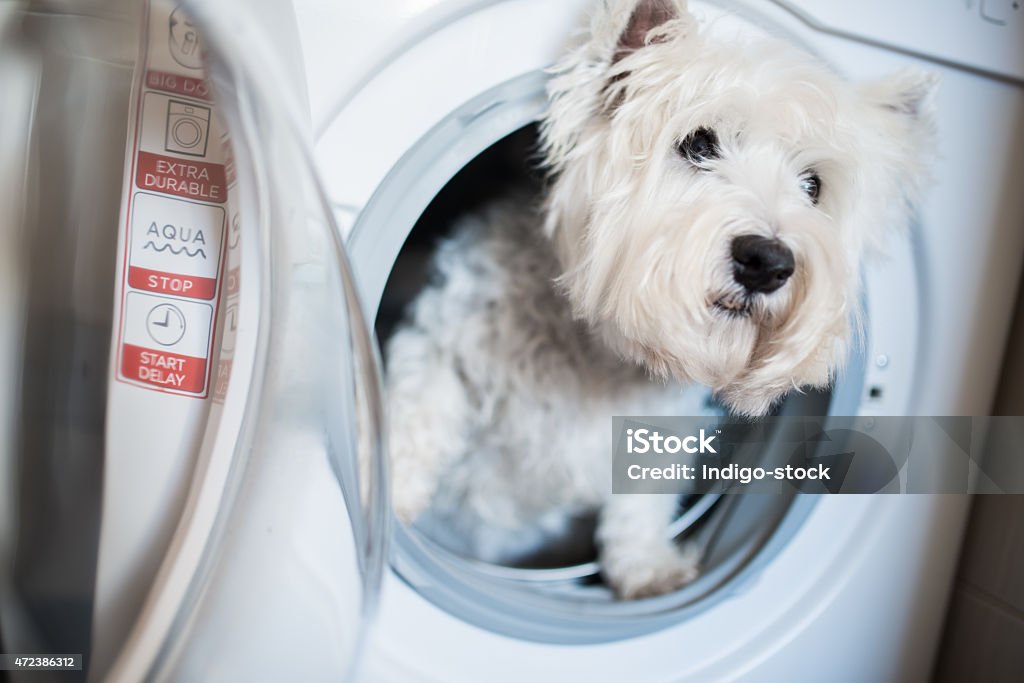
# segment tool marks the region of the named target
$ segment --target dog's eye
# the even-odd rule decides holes
[[[705,162],[719,157],[719,149],[717,136],[713,130],[702,127],[693,131],[677,145],[678,153],[693,164],[699,166]]]
[[[814,205],[817,205],[822,187],[821,179],[815,172],[808,172],[801,176],[800,181],[801,190],[809,197]]]

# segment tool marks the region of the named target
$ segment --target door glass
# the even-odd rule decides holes
[[[386,531],[378,363],[338,233],[310,163],[294,19],[286,2],[177,3],[154,2],[17,4],[1,11],[0,80],[11,97],[2,109],[0,171],[16,201],[0,210],[4,260],[0,362],[9,394],[0,415],[4,496],[0,516],[0,652],[83,653],[82,678],[204,680],[226,671],[234,678],[341,678],[353,668],[383,568]]]

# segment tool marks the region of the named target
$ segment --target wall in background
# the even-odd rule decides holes
[[[1024,680],[1024,496],[1010,495],[975,496],[934,677],[935,683],[961,683],[967,681],[1019,683]],[[1024,283],[1021,284],[1015,318],[1004,361],[1004,369],[993,411],[994,415],[1024,415]]]
[[[1024,282],[1022,282],[1020,291],[1018,295],[1015,320],[1004,358],[1003,372],[995,405],[995,415],[1024,415]]]

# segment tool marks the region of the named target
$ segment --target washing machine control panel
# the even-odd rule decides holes
[[[772,0],[814,28],[982,71],[1024,82],[1024,0],[901,0],[895,3],[888,0],[862,0],[852,3],[844,3],[831,0]]]

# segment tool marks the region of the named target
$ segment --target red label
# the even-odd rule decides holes
[[[215,202],[224,202],[226,198],[226,183],[224,165],[181,159],[140,151],[138,157],[138,164],[136,182],[140,188],[189,198]]]
[[[204,300],[212,299],[216,291],[217,279],[189,275],[169,273],[132,266],[129,269],[128,283],[134,288],[156,292]]]
[[[207,80],[186,76],[178,75],[156,70],[149,70],[147,73],[146,84],[149,88],[205,100],[210,100],[209,86]]]
[[[202,393],[205,387],[205,379],[207,362],[205,359],[186,356],[136,346],[124,343],[122,357],[122,373],[126,378],[164,388],[193,393]]]

